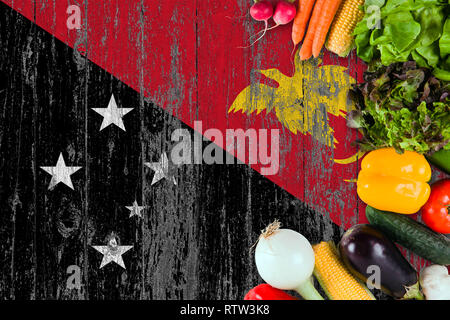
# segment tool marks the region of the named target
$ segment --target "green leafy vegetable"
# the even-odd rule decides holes
[[[417,67],[416,62],[412,61],[385,66],[378,60],[370,64],[364,75],[365,82],[354,86],[350,93],[351,97],[356,103],[356,110],[350,113],[346,121],[349,127],[361,129],[364,137],[357,141],[363,150],[371,150],[384,147],[394,147],[399,153],[408,150],[430,155],[439,149],[450,150],[450,83],[436,78],[429,69]]]
[[[443,29],[443,33],[439,41],[439,45],[442,58],[443,57],[450,54],[450,18],[447,18],[444,25]]]
[[[434,74],[439,79],[446,80],[450,79],[450,17],[450,0],[388,0],[384,1],[368,0],[364,4],[365,14],[363,19],[356,27],[354,33],[358,56],[366,62],[378,59],[386,66],[396,62],[404,62],[410,60],[415,60],[419,66],[435,69]]]

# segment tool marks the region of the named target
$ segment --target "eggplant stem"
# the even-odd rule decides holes
[[[322,297],[314,286],[312,281],[312,277],[310,277],[303,283],[297,288],[295,289],[304,299],[309,300],[324,300],[324,298]]]
[[[406,292],[402,299],[408,299],[423,300],[425,299],[424,296],[420,290],[419,283],[420,282],[416,282],[416,283],[408,287],[406,285],[405,288]]]

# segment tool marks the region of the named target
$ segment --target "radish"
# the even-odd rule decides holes
[[[264,281],[273,287],[282,290],[296,290],[304,299],[311,300],[324,300],[315,288],[312,281],[312,277],[315,261],[314,252],[309,242],[304,236],[297,232],[289,229],[280,229],[280,223],[276,220],[266,228],[260,236],[255,251],[255,259],[258,272]]]
[[[263,37],[268,29],[268,20],[272,17],[273,13],[273,7],[272,5],[269,1],[265,0],[264,0],[254,3],[250,9],[250,14],[253,19],[257,21],[264,21],[265,26],[263,31],[258,32],[258,34],[262,32],[264,33],[252,43],[249,47],[253,45]]]
[[[272,17],[273,13],[273,8],[272,4],[268,1],[264,0],[257,2],[250,8],[250,14],[253,19],[257,21],[264,21],[267,23],[268,20]]]
[[[294,4],[286,1],[280,1],[276,6],[275,11],[273,17],[273,19],[276,24],[275,26],[270,29],[272,29],[280,25],[284,25],[288,23],[293,20],[296,14],[296,8]]]
[[[248,47],[252,46],[264,36],[266,32],[275,28],[281,25],[284,25],[288,23],[293,20],[296,14],[296,9],[295,4],[287,1],[282,1],[277,3],[273,17],[275,25],[269,28],[268,27],[268,20],[272,15],[273,11],[272,4],[266,0],[262,0],[264,1],[257,2],[251,7],[250,11],[250,15],[256,20],[265,22],[265,28],[261,31],[256,34],[257,35],[263,32],[263,34]]]

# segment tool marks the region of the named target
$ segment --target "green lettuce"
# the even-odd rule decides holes
[[[418,67],[414,61],[393,64],[387,67],[381,65],[381,61],[374,61],[364,75],[365,82],[354,86],[350,93],[352,98],[356,103],[356,110],[350,113],[347,119],[347,126],[360,129],[363,134],[363,138],[357,141],[363,150],[371,150],[383,147],[393,147],[399,152],[407,150],[429,155],[441,149],[450,150],[450,84],[437,78],[427,69]]]
[[[450,19],[448,18],[447,18],[444,25],[443,29],[443,33],[440,39],[439,40],[439,44],[441,57],[445,57],[446,55],[450,55]]]
[[[357,55],[365,61],[380,60],[383,65],[389,65],[393,63],[414,60],[421,66],[434,69],[434,75],[438,78],[449,82],[450,76],[449,60],[450,54],[450,7],[449,0],[367,0],[364,5],[365,13],[363,20],[357,25],[354,32]]]

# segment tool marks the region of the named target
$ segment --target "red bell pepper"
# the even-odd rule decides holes
[[[449,212],[450,204],[450,179],[444,179],[437,182],[431,185],[431,191],[429,199],[426,203],[422,208],[422,219],[425,224],[430,228],[435,231],[441,233],[446,234],[450,233],[450,216]]]
[[[298,298],[294,297],[279,289],[274,288],[268,284],[261,284],[251,289],[245,296],[243,300],[299,300]]]

